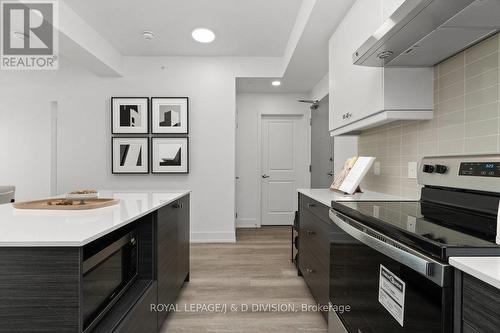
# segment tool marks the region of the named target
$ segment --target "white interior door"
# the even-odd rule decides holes
[[[261,196],[261,225],[289,225],[293,223],[294,212],[297,208],[297,188],[307,186],[309,175],[308,170],[309,160],[307,156],[307,125],[303,116],[263,116],[261,123]]]

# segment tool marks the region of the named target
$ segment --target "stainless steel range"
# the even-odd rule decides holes
[[[418,181],[423,186],[420,201],[382,202],[332,202],[330,217],[334,224],[341,229],[341,237],[331,243],[331,263],[330,300],[333,305],[348,305],[351,309],[342,313],[331,311],[329,324],[331,332],[371,333],[453,332],[453,271],[447,261],[454,256],[500,256],[500,247],[496,242],[500,220],[500,155],[479,155],[475,156],[429,157],[421,160]]]

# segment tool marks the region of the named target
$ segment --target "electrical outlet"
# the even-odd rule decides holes
[[[376,175],[380,175],[381,173],[381,167],[380,162],[377,162],[377,160],[374,164],[374,174]]]
[[[412,179],[416,179],[417,177],[417,162],[409,162],[408,165],[408,178]]]
[[[373,208],[373,215],[375,218],[379,218],[380,211],[380,207],[376,205],[374,205]]]

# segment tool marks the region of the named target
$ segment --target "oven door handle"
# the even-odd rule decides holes
[[[372,230],[379,238],[370,235],[365,232],[354,227],[342,220],[336,212],[330,211],[330,218],[335,224],[345,232],[360,242],[387,256],[396,261],[407,266],[417,272],[432,280],[436,283],[442,286],[443,284],[444,265],[422,257],[413,252],[411,249],[377,232]],[[384,238],[394,243],[396,243],[398,247],[394,246],[383,240]],[[368,227],[363,227],[368,230]]]

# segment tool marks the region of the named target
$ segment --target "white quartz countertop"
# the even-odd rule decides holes
[[[390,195],[371,191],[363,191],[363,193],[356,193],[352,195],[343,194],[338,192],[331,191],[330,189],[298,189],[298,192],[303,194],[309,197],[330,207],[332,201],[412,201],[419,200],[419,198],[410,198]]]
[[[24,210],[13,208],[11,204],[0,205],[0,247],[15,246],[37,247],[60,246],[66,247],[73,246],[82,246],[129,223],[178,199],[190,193],[190,191],[167,192],[159,191],[142,191],[138,192],[118,191],[99,191],[99,197],[104,198],[120,198],[120,203],[116,205],[92,210],[68,211],[34,210]]]
[[[500,289],[500,257],[451,257],[450,260],[450,264],[455,267],[464,272],[474,277],[499,289]]]

